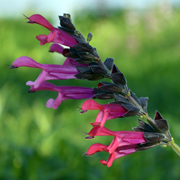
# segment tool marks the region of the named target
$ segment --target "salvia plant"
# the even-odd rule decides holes
[[[139,151],[148,149],[158,145],[164,146],[171,146],[176,153],[180,156],[180,148],[175,143],[170,133],[167,120],[163,118],[157,110],[153,119],[149,116],[147,111],[148,101],[148,97],[142,97],[138,98],[133,91],[128,88],[126,79],[124,75],[114,63],[114,58],[107,58],[103,63],[95,48],[90,45],[93,34],[89,33],[86,40],[83,36],[72,23],[69,13],[59,17],[60,25],[58,28],[53,27],[44,17],[38,14],[35,14],[27,18],[29,24],[38,24],[46,28],[51,32],[47,35],[44,34],[36,36],[36,39],[40,41],[40,45],[43,45],[47,43],[52,43],[49,52],[57,52],[67,58],[62,65],[48,64],[40,64],[29,57],[23,56],[16,59],[10,67],[12,69],[24,66],[25,67],[38,68],[42,70],[38,77],[35,81],[29,81],[25,84],[31,87],[29,92],[34,92],[44,90],[53,91],[57,92],[57,99],[48,99],[46,106],[49,108],[57,109],[62,101],[69,99],[88,99],[82,104],[81,113],[84,113],[89,110],[99,110],[99,112],[94,123],[91,123],[92,127],[91,131],[88,133],[86,139],[91,139],[96,137],[94,136],[113,136],[112,142],[108,145],[97,143],[90,146],[85,155],[92,155],[98,152],[103,151],[109,153],[109,158],[106,160],[99,160],[104,165],[111,166],[114,160],[123,156]],[[106,121],[116,118],[124,118],[134,116],[138,117],[138,126],[133,128],[133,131],[113,131],[104,127]],[[72,86],[57,86],[47,81],[50,80],[65,80],[68,79],[73,79],[93,81],[98,81],[97,87],[93,88]],[[110,99],[109,104],[100,104],[95,101],[97,99]],[[111,79],[109,81],[99,81],[103,79]]]

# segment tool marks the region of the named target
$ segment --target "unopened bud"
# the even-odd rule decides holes
[[[92,40],[92,36],[91,32],[89,32],[87,37],[87,41],[88,43]]]

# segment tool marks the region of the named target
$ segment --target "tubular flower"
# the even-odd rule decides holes
[[[142,143],[146,142],[143,136],[143,132],[129,131],[112,131],[104,127],[96,126],[98,125],[93,125],[93,128],[88,134],[90,137],[91,138],[95,136],[114,136],[114,138],[112,142],[108,147],[109,153],[112,153],[117,147],[122,146],[136,144]],[[89,138],[88,136],[87,138]]]
[[[49,35],[40,35],[36,36],[36,39],[40,41],[40,45],[44,45],[44,44],[52,42],[57,43],[59,43],[63,45],[71,47],[76,44],[78,43],[78,42],[75,37],[74,37],[68,33],[60,29],[53,27],[44,17],[39,14],[35,14],[31,16],[27,19],[29,20],[28,23],[32,23],[38,24],[46,28],[51,31],[50,32]]]
[[[139,121],[139,126],[135,128],[137,130],[135,131],[112,131],[104,127],[99,126],[93,124],[93,128],[92,129],[88,134],[89,136],[85,138],[87,139],[91,139],[95,137],[93,136],[115,136],[110,144],[111,145],[106,145],[99,143],[98,143],[91,145],[85,155],[92,155],[97,152],[104,151],[109,153],[110,155],[107,161],[102,160],[100,161],[103,165],[107,165],[109,167],[111,166],[114,160],[121,157],[138,151],[145,150],[158,145],[165,139],[165,136],[160,133],[156,132],[150,125],[145,123],[141,121]]]
[[[29,92],[32,92],[40,90],[44,90],[57,91],[59,96],[55,99],[48,99],[46,106],[55,109],[60,105],[63,100],[70,99],[82,99],[93,98],[95,93],[93,89],[84,87],[66,86],[56,86],[50,83],[45,82],[51,80],[53,80],[79,79],[77,75],[83,72],[84,68],[88,68],[88,62],[92,62],[89,60],[80,60],[82,59],[90,58],[85,56],[87,53],[96,51],[87,43],[86,43],[84,38],[75,28],[72,24],[68,15],[60,16],[60,27],[55,28],[42,16],[38,14],[34,14],[28,18],[28,23],[35,23],[41,25],[50,30],[50,35],[40,35],[36,37],[40,42],[41,45],[52,42],[55,43],[50,46],[49,52],[56,52],[61,54],[67,58],[63,64],[64,65],[45,64],[41,64],[35,61],[29,57],[25,56],[20,57],[15,60],[10,68],[12,69],[24,66],[25,67],[37,68],[42,69],[42,71],[34,82],[33,81],[29,81],[25,84],[31,87]],[[66,46],[69,48],[64,48],[61,44]]]
[[[88,134],[90,137],[91,138],[95,136],[114,136],[114,138],[109,146],[107,145],[102,144],[98,143],[91,145],[86,153],[86,155],[92,155],[97,152],[104,151],[109,153],[110,155],[108,160],[107,161],[101,160],[100,162],[103,164],[108,166],[109,168],[112,164],[113,160],[114,160],[123,156],[136,152],[136,149],[140,143],[146,143],[146,141],[144,137],[143,136],[143,132],[127,131],[112,131],[104,127],[93,125],[93,128]],[[86,138],[89,139],[89,137]]]
[[[36,88],[33,84],[32,87],[31,85],[30,92],[33,92],[43,90],[54,91],[58,92],[58,95],[56,99],[55,100],[53,99],[52,98],[47,101],[46,106],[49,108],[57,109],[59,105],[60,105],[62,101],[69,99],[82,99],[93,98],[94,96],[94,92],[92,88],[83,87],[69,86],[57,86],[47,82],[43,82],[37,87]],[[29,83],[26,84],[29,85]]]
[[[76,78],[75,76],[78,72],[78,71],[75,67],[71,66],[63,65],[43,64],[38,63],[32,59],[28,57],[24,56],[18,58],[12,63],[14,64],[10,67],[13,68],[21,67],[23,66],[27,67],[38,68],[42,69],[42,71],[38,77],[34,82],[30,81],[27,82],[27,85],[31,86],[35,86],[33,87],[36,88],[43,82],[49,80],[57,80],[72,79]]]
[[[107,161],[104,160],[100,160],[100,163],[104,165],[107,165],[108,167],[112,166],[113,161],[123,156],[131,154],[137,151],[136,149],[137,149],[139,145],[137,144],[133,144],[135,145],[129,145],[121,146],[117,148],[110,154],[108,159],[107,160]],[[102,151],[109,152],[108,147],[108,145],[105,145],[100,143],[96,143],[96,144],[91,145],[87,152],[84,154],[88,156],[89,155],[93,155],[94,153]]]
[[[96,125],[100,124],[101,127],[103,127],[106,121],[106,120],[122,117],[125,113],[126,115],[127,111],[123,106],[116,104],[105,104],[101,105],[94,101],[95,100],[90,99],[86,100],[83,104],[81,108],[82,109],[82,113],[87,111],[88,110],[100,110],[96,118],[95,123],[91,123]]]

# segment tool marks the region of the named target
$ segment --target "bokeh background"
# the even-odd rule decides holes
[[[40,13],[45,17],[55,26],[59,26],[58,15],[69,12],[77,29],[86,37],[90,31],[93,35],[91,45],[96,48],[102,60],[111,57],[115,58],[115,63],[126,76],[129,88],[139,96],[149,97],[148,112],[152,118],[157,109],[170,124],[172,136],[180,146],[180,67],[180,8],[178,0],[170,1],[131,0],[121,1],[114,0],[96,1],[67,0],[63,2],[53,0],[46,2],[42,0],[9,1],[0,1],[0,41],[1,45],[0,52],[0,180],[64,180],[68,179],[75,180],[119,180],[145,180],[180,180],[180,159],[170,147],[165,148],[158,146],[146,151],[138,152],[114,161],[113,166],[109,168],[100,164],[99,159],[108,159],[108,153],[103,152],[87,157],[82,155],[90,145],[97,142],[107,144],[111,143],[112,137],[98,137],[92,140],[85,140],[84,134],[91,129],[89,122],[93,122],[98,111],[90,111],[82,115],[78,112],[84,100],[68,100],[63,102],[57,110],[45,108],[45,104],[48,99],[57,96],[57,92],[41,91],[28,95],[29,87],[24,84],[29,80],[35,81],[41,70],[28,68],[8,69],[14,60],[21,56],[28,56],[41,63],[62,64],[65,58],[58,54],[53,54],[48,52],[50,44],[40,46],[35,36],[41,34],[49,34],[48,30],[37,25],[26,24],[27,20],[21,14],[29,16],[35,13]],[[130,130],[137,125],[137,117],[122,119],[116,119],[106,122],[106,127],[112,130]],[[73,80],[55,82],[61,85],[72,85],[92,87],[96,87],[98,82],[93,82]],[[97,102],[106,103],[101,101]]]

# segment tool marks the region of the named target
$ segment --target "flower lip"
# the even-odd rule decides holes
[[[26,23],[35,23],[43,26],[49,30],[50,30],[50,31],[55,29],[42,15],[38,14],[35,14],[29,17],[29,18],[25,16],[28,20],[29,19],[30,20]]]

